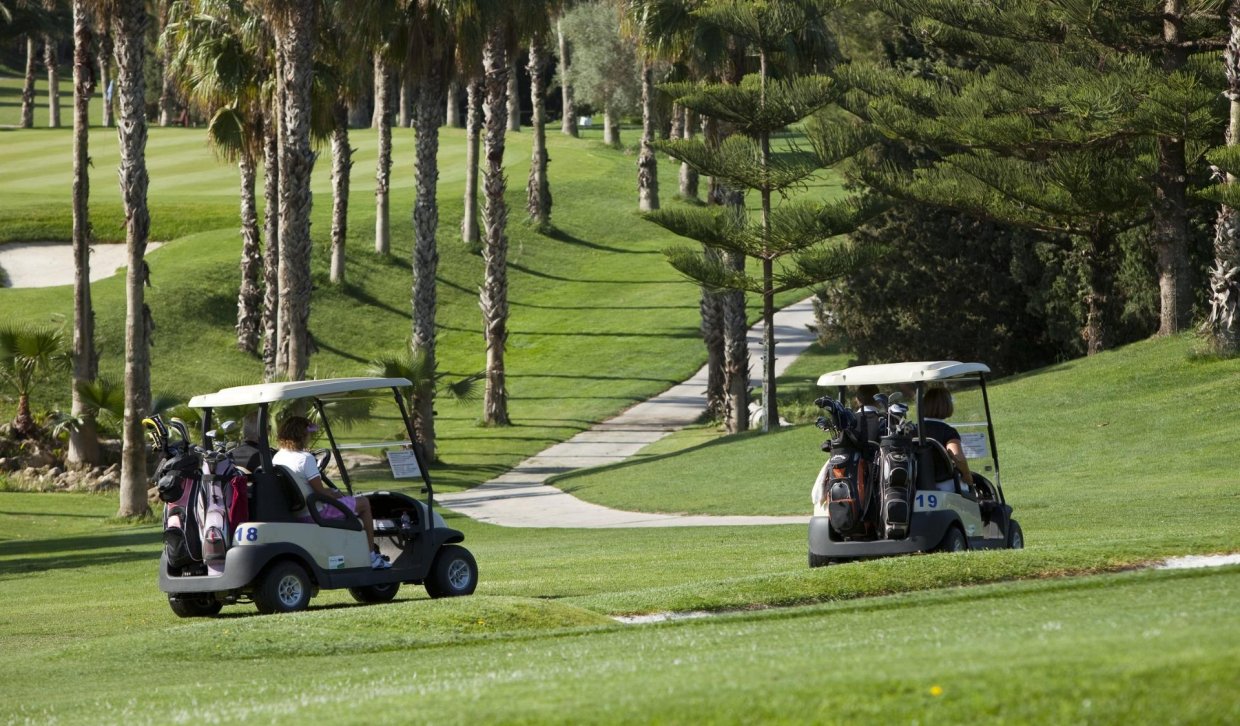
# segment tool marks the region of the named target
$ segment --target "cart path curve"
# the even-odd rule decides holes
[[[664,514],[622,511],[587,502],[544,482],[553,475],[624,461],[647,445],[695,422],[703,411],[707,374],[705,365],[692,378],[521,462],[513,469],[477,487],[465,491],[434,495],[438,504],[479,521],[508,527],[575,528],[608,528],[806,524],[810,516],[729,516]],[[775,312],[776,374],[780,374],[816,340],[808,326],[814,323],[812,297]],[[749,346],[761,350],[762,322],[749,330]],[[756,355],[758,373],[750,378],[755,390],[761,386],[761,357]]]

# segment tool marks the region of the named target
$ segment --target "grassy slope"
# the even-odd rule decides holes
[[[1230,402],[1240,378],[1240,362],[1190,358],[1190,337],[1149,341],[996,383],[991,395],[1006,493],[1031,540],[1091,549],[1152,550],[1189,544],[1226,549],[1237,545],[1232,524],[1240,514],[1240,476],[1220,458],[1240,422],[1240,413]],[[802,426],[770,436],[750,434],[737,438],[714,438],[669,458],[657,457],[557,479],[557,486],[589,500],[625,509],[717,513],[795,514],[808,512],[808,489],[823,459],[818,447],[824,435],[811,426]],[[792,377],[834,368],[839,360],[801,362],[791,373]]]

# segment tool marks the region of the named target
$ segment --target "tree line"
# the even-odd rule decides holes
[[[263,359],[265,379],[305,377],[310,356],[309,181],[318,143],[332,151],[331,281],[344,281],[351,149],[349,135],[372,105],[377,138],[375,251],[390,254],[391,123],[407,123],[417,129],[409,368],[423,372],[413,399],[420,441],[434,452],[437,129],[456,118],[463,95],[468,156],[462,240],[481,251],[485,271],[479,294],[486,348],[484,422],[509,423],[504,358],[508,316],[504,135],[519,122],[517,63],[527,68],[533,140],[525,212],[540,227],[551,225],[552,197],[545,137],[548,83],[561,87],[561,131],[576,134],[576,105],[585,102],[603,115],[605,142],[619,143],[620,118],[630,112],[643,120],[635,168],[638,209],[651,221],[697,243],[667,249],[668,263],[701,287],[700,309],[710,373],[706,408],[735,432],[748,427],[750,353],[745,340],[747,295],[760,295],[764,312],[762,426],[778,425],[772,317],[777,293],[817,286],[824,304],[820,329],[842,335],[863,360],[992,353],[1007,370],[1078,352],[1092,353],[1149,331],[1129,313],[1151,276],[1157,281],[1156,332],[1170,335],[1198,324],[1220,352],[1234,353],[1239,257],[1234,205],[1236,103],[1240,103],[1240,0],[1128,0],[1124,2],[892,0],[863,4],[826,0],[600,0],[592,3],[563,0],[166,0],[149,5],[141,0],[73,0],[66,17],[57,1],[4,0],[0,34],[25,40],[30,80],[38,39],[55,48],[53,28],[72,18],[74,63],[75,414],[85,422],[71,436],[70,456],[84,462],[93,457],[89,408],[76,391],[96,378],[87,269],[86,105],[114,64],[128,251],[122,516],[144,512],[146,479],[140,419],[149,408],[149,312],[142,299],[147,230],[145,150],[149,54],[158,58],[162,122],[178,101],[204,117],[214,149],[238,167],[242,203],[237,345]],[[660,204],[658,157],[679,161],[677,205]],[[825,201],[809,191],[827,171],[848,182],[845,195]],[[1204,226],[1214,230],[1207,273],[1200,248]],[[260,167],[267,212],[260,222],[257,201]]]

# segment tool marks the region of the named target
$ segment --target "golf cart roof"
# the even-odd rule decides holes
[[[188,405],[194,408],[210,408],[249,405],[294,399],[319,397],[372,389],[386,389],[411,386],[411,382],[404,378],[389,378],[355,377],[318,380],[278,382],[225,388],[217,392],[193,397]]]
[[[818,386],[857,386],[869,384],[879,385],[896,383],[940,381],[978,373],[987,373],[991,370],[984,364],[975,362],[965,363],[954,361],[924,361],[914,362],[856,366],[823,374],[817,381]]]

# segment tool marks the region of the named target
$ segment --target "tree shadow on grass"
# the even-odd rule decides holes
[[[585,247],[601,251],[628,254],[658,255],[662,253],[656,250],[646,250],[630,249],[609,246],[585,240],[558,228],[553,227],[543,235],[551,239],[571,245]]]
[[[65,569],[73,569],[139,561],[157,562],[159,557],[157,548],[163,536],[157,530],[114,534],[105,534],[0,543],[0,556],[8,557],[26,554],[35,555],[28,557],[13,557],[0,562],[0,578],[26,573]]]
[[[509,263],[508,268],[539,278],[563,282],[598,284],[645,285],[681,285],[685,284],[683,280],[668,280],[598,279],[570,278],[539,271],[516,263]]]

